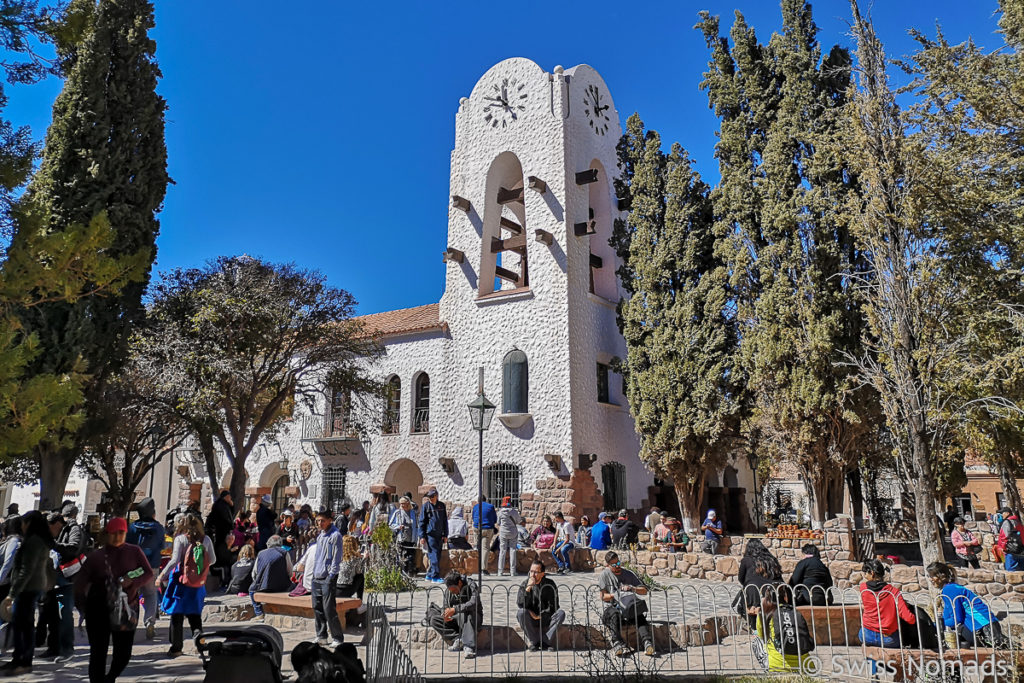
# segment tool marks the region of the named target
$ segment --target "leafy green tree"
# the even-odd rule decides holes
[[[842,510],[846,471],[855,467],[866,440],[874,435],[868,424],[874,403],[871,391],[858,390],[850,370],[838,362],[860,346],[861,313],[849,277],[865,268],[842,211],[847,197],[857,192],[857,181],[843,158],[833,153],[850,80],[850,56],[838,46],[823,58],[809,4],[801,0],[781,0],[783,28],[764,46],[739,12],[730,33],[732,43],[719,35],[719,19],[702,12],[699,26],[712,53],[702,86],[722,124],[716,152],[722,179],[711,195],[717,220],[718,256],[726,263],[735,297],[740,342],[739,365],[747,384],[743,402],[750,408],[743,430],[761,458],[772,464],[788,458],[799,467],[809,485],[813,516],[820,521]]]
[[[38,351],[27,367],[30,375],[63,375],[77,370],[85,377],[85,418],[78,428],[57,430],[31,450],[40,470],[42,507],[54,506],[61,499],[68,474],[96,429],[95,410],[107,380],[124,362],[130,329],[142,313],[141,296],[147,284],[159,226],[156,216],[168,185],[164,136],[164,99],[155,93],[160,72],[155,61],[155,44],[148,35],[153,25],[153,8],[149,0],[100,0],[84,42],[65,53],[69,67],[66,83],[55,103],[40,168],[25,194],[11,250],[29,242],[35,233],[59,235],[104,213],[116,236],[105,254],[112,258],[142,258],[146,264],[116,294],[24,307],[18,314],[25,331],[38,340]]]
[[[928,162],[921,164],[920,200],[924,220],[951,235],[942,241],[944,277],[955,282],[968,306],[944,324],[960,341],[964,351],[950,358],[940,376],[946,393],[959,398],[944,409],[955,426],[951,448],[979,454],[1001,478],[1006,497],[1019,505],[1016,477],[1024,471],[1021,452],[1024,424],[1019,408],[1024,402],[1024,359],[1022,314],[1024,299],[1024,115],[1018,103],[1024,91],[1024,63],[1021,8],[1019,3],[1002,2],[999,24],[1005,43],[986,53],[971,41],[952,46],[940,30],[934,39],[914,31],[920,49],[902,66],[916,78],[911,87],[916,99],[906,116],[913,136]]]
[[[631,204],[628,220],[617,220],[611,242],[622,261],[618,274],[628,295],[619,303],[618,320],[628,348],[623,366],[627,397],[641,443],[640,457],[652,470],[673,482],[687,529],[698,529],[707,472],[720,470],[735,444],[739,426],[734,367],[737,343],[725,265],[715,254],[714,222],[709,188],[695,172],[685,151],[676,143],[667,155],[662,152],[659,134],[645,130],[637,114],[632,115],[618,149],[623,175],[616,181],[617,194]]]
[[[383,352],[352,318],[356,303],[349,292],[328,286],[320,273],[300,270],[291,265],[278,265],[247,257],[223,257],[201,269],[176,270],[166,274],[154,288],[149,324],[140,335],[140,353],[151,361],[153,379],[162,383],[160,394],[167,395],[201,437],[217,439],[233,471],[229,487],[237,506],[243,503],[246,461],[261,438],[271,438],[284,422],[285,408],[297,399],[313,412],[322,406],[326,389],[348,391],[354,401],[378,407],[383,386],[370,375],[372,364]],[[212,478],[213,492],[217,492],[217,480]]]
[[[135,499],[135,492],[157,465],[182,444],[191,432],[190,426],[173,407],[172,397],[161,394],[164,386],[157,376],[147,371],[155,367],[150,360],[139,357],[140,344],[135,344],[128,361],[119,373],[104,384],[102,396],[96,411],[99,427],[91,437],[81,463],[86,473],[100,481],[106,489],[109,513],[125,517]]]

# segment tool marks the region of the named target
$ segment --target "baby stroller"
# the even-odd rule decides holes
[[[256,625],[205,631],[196,635],[195,643],[206,673],[204,682],[211,683],[284,683],[281,673],[283,642],[281,634],[274,628],[267,625]]]

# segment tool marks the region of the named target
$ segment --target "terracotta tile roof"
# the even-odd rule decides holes
[[[417,307],[384,312],[357,317],[355,320],[363,324],[366,336],[386,336],[400,334],[444,329],[444,325],[439,318],[439,303],[434,303]]]

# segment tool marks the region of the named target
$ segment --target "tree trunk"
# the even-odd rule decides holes
[[[863,500],[862,480],[860,468],[856,466],[848,469],[845,474],[846,485],[849,492],[851,507],[851,514],[856,519],[863,518],[864,498]]]
[[[923,561],[925,567],[934,562],[943,562],[944,558],[942,530],[935,512],[937,484],[932,465],[927,440],[921,428],[914,425],[912,419],[912,424],[907,425],[914,468],[917,474],[914,490],[915,517],[918,529],[919,540]],[[923,424],[923,419],[918,420]]]
[[[67,483],[74,465],[74,459],[69,449],[54,447],[50,444],[42,444],[35,449],[36,456],[39,460],[40,470],[40,495],[39,510],[51,510],[59,508],[65,494]]]
[[[218,478],[216,452],[214,446],[214,439],[211,433],[200,432],[197,437],[205,462],[206,470],[210,485],[211,495],[215,502],[218,498],[220,490]]]
[[[842,471],[834,467],[829,467],[818,470],[812,474],[805,471],[805,475],[810,484],[809,491],[811,499],[809,507],[812,518],[815,522],[822,523],[827,519],[834,516],[842,511],[842,504],[843,480]]]
[[[1006,505],[1010,507],[1015,513],[1020,514],[1023,508],[1020,494],[1014,474],[1007,455],[1001,455],[998,460],[996,467],[1001,484]]]
[[[692,534],[700,529],[704,514],[700,508],[705,488],[706,477],[702,472],[691,484],[685,476],[673,476],[673,482],[681,513],[681,522],[684,530]]]
[[[231,479],[229,487],[235,510],[242,510],[244,505],[244,493],[246,477],[244,462],[236,458],[236,460],[233,466]]]

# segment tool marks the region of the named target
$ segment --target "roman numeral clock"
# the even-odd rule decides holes
[[[597,135],[605,135],[609,129],[610,123],[610,118],[606,112],[611,106],[607,104],[602,104],[602,99],[600,91],[596,85],[588,85],[584,94],[584,111],[591,128]]]
[[[493,128],[505,128],[519,119],[525,109],[527,95],[525,91],[525,84],[521,83],[514,77],[505,77],[498,83],[493,83],[491,87],[491,96],[484,98],[484,121]]]

